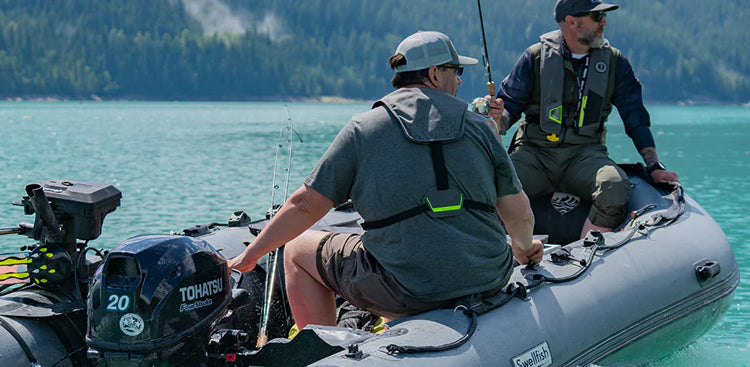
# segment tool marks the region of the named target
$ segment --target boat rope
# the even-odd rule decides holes
[[[63,357],[53,364],[48,367],[55,367],[57,366],[64,361],[68,360],[74,355],[88,349],[88,345],[85,345],[69,353],[65,356]]]
[[[52,328],[62,343],[62,346],[68,351],[67,355],[48,367],[54,367],[67,360],[74,366],[83,365],[88,361],[87,355],[88,345],[83,341],[82,345],[75,342],[85,340],[85,330],[77,327],[77,323],[71,316],[71,312],[62,312],[62,317],[55,321]]]
[[[402,346],[394,344],[390,344],[383,347],[386,352],[391,355],[400,354],[408,354],[434,352],[439,352],[457,348],[466,343],[473,335],[478,325],[478,316],[499,307],[503,305],[515,297],[526,298],[526,289],[518,283],[513,283],[508,286],[505,292],[500,292],[493,296],[483,298],[478,294],[466,296],[457,300],[458,305],[454,308],[454,312],[461,310],[466,317],[470,318],[470,324],[467,330],[462,337],[452,342],[435,346]]]
[[[529,290],[535,288],[546,282],[551,283],[564,283],[576,279],[585,273],[592,263],[597,250],[605,244],[604,236],[598,230],[591,230],[585,238],[583,246],[587,249],[588,255],[587,259],[578,259],[571,256],[570,250],[564,247],[559,248],[551,253],[550,256],[553,262],[560,263],[575,261],[578,262],[579,268],[576,272],[570,275],[562,277],[547,276],[539,273],[530,274],[526,276],[529,282],[525,289]],[[533,270],[535,265],[530,264],[531,267],[527,266],[527,269]]]
[[[647,205],[642,208],[631,213],[631,218],[623,230],[626,234],[615,243],[607,243],[603,235],[598,231],[590,231],[584,240],[583,246],[589,251],[586,259],[578,259],[572,256],[569,248],[561,247],[550,253],[551,261],[559,264],[577,262],[580,268],[572,275],[561,277],[549,276],[537,273],[526,275],[530,282],[526,286],[527,290],[535,288],[546,282],[551,283],[561,283],[573,280],[581,276],[590,266],[597,251],[602,250],[612,250],[618,248],[627,243],[637,234],[646,236],[653,230],[667,226],[672,223],[684,213],[685,207],[684,191],[680,184],[672,184],[673,189],[670,195],[672,202],[671,206],[664,211],[656,213],[645,220],[636,220],[643,215],[659,206],[652,204]],[[530,270],[534,269],[526,267]]]
[[[664,227],[669,225],[675,221],[685,212],[685,206],[684,191],[680,184],[674,184],[671,194],[672,204],[666,211],[652,215],[648,220],[644,221],[636,220],[646,213],[658,207],[656,204],[649,204],[638,210],[634,211],[630,214],[631,218],[623,230],[629,233],[627,235],[615,243],[599,247],[600,250],[609,250],[617,248],[628,242],[638,233],[644,236],[655,229]]]
[[[10,333],[17,342],[27,357],[32,367],[41,367],[41,366],[28,345],[20,334],[6,321],[0,316],[0,326],[1,326]]]
[[[431,352],[439,352],[457,348],[466,343],[471,337],[477,328],[478,322],[478,314],[465,306],[458,306],[455,310],[462,309],[464,315],[470,318],[470,325],[466,333],[462,337],[455,341],[437,346],[402,346],[394,344],[391,344],[384,347],[388,354],[394,354],[424,353]]]
[[[671,206],[667,210],[655,214],[645,222],[641,222],[642,224],[652,228],[664,227],[674,222],[684,213],[686,205],[684,195],[684,191],[681,185],[677,184],[673,184],[674,188],[671,194],[673,202]]]

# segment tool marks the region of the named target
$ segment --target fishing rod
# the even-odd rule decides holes
[[[496,95],[495,84],[493,80],[492,80],[490,64],[488,54],[488,49],[487,45],[482,12],[481,5],[481,1],[477,0],[478,10],[479,14],[482,37],[483,43],[483,58],[488,78],[487,86],[490,97],[494,98]],[[500,121],[499,117],[494,119],[496,130],[500,130]]]
[[[279,160],[284,146],[284,142],[288,142],[288,152],[286,158],[286,162],[284,186],[284,198],[282,202],[285,202],[289,195],[289,181],[290,177],[293,148],[293,143],[295,136],[302,142],[301,137],[294,131],[291,116],[287,105],[283,105],[287,116],[287,124],[281,127],[279,134],[278,143],[276,147],[276,154],[272,179],[271,207],[267,216],[268,220],[272,219],[281,206],[276,203],[276,194],[280,187],[277,181],[279,165]],[[276,278],[279,253],[278,247],[266,257],[266,265],[265,294],[261,317],[261,321],[256,346],[259,348],[268,343],[268,336],[267,332],[270,315],[270,310],[273,297],[274,285]]]
[[[24,229],[20,226],[16,226],[12,227],[4,227],[0,228],[0,235],[13,234],[22,234]]]
[[[492,79],[489,59],[488,54],[488,49],[487,45],[482,12],[481,5],[481,1],[477,0],[480,22],[483,44],[483,57],[488,79],[487,85],[490,96],[495,97],[495,85]]]

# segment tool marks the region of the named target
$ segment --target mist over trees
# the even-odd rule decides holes
[[[450,36],[460,53],[481,59],[483,50],[478,11],[474,1],[314,0],[299,1],[283,0],[106,0],[0,0],[0,97],[119,98],[170,100],[266,100],[331,96],[373,100],[391,90],[387,60],[403,37],[420,30],[439,30]],[[750,44],[747,6],[740,0],[709,2],[694,0],[621,0],[619,9],[609,14],[605,36],[628,57],[644,87],[645,100],[652,102],[694,101],[701,102],[744,103],[750,100],[750,61],[745,46]],[[557,27],[552,17],[555,0],[497,0],[482,2],[493,81],[501,82],[525,48],[537,41],[540,34]],[[487,75],[481,64],[466,69],[458,96],[465,99],[486,94]]]

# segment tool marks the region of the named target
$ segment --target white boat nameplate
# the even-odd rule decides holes
[[[548,345],[546,341],[545,341],[540,344],[528,350],[521,354],[511,358],[511,365],[514,367],[546,367],[552,365],[552,356]]]

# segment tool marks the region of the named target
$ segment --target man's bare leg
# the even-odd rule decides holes
[[[335,293],[325,285],[318,272],[316,262],[316,251],[321,239],[325,236],[327,232],[308,230],[287,244],[284,251],[284,267],[287,293],[295,322],[300,330],[309,324],[335,326],[336,320]]]

